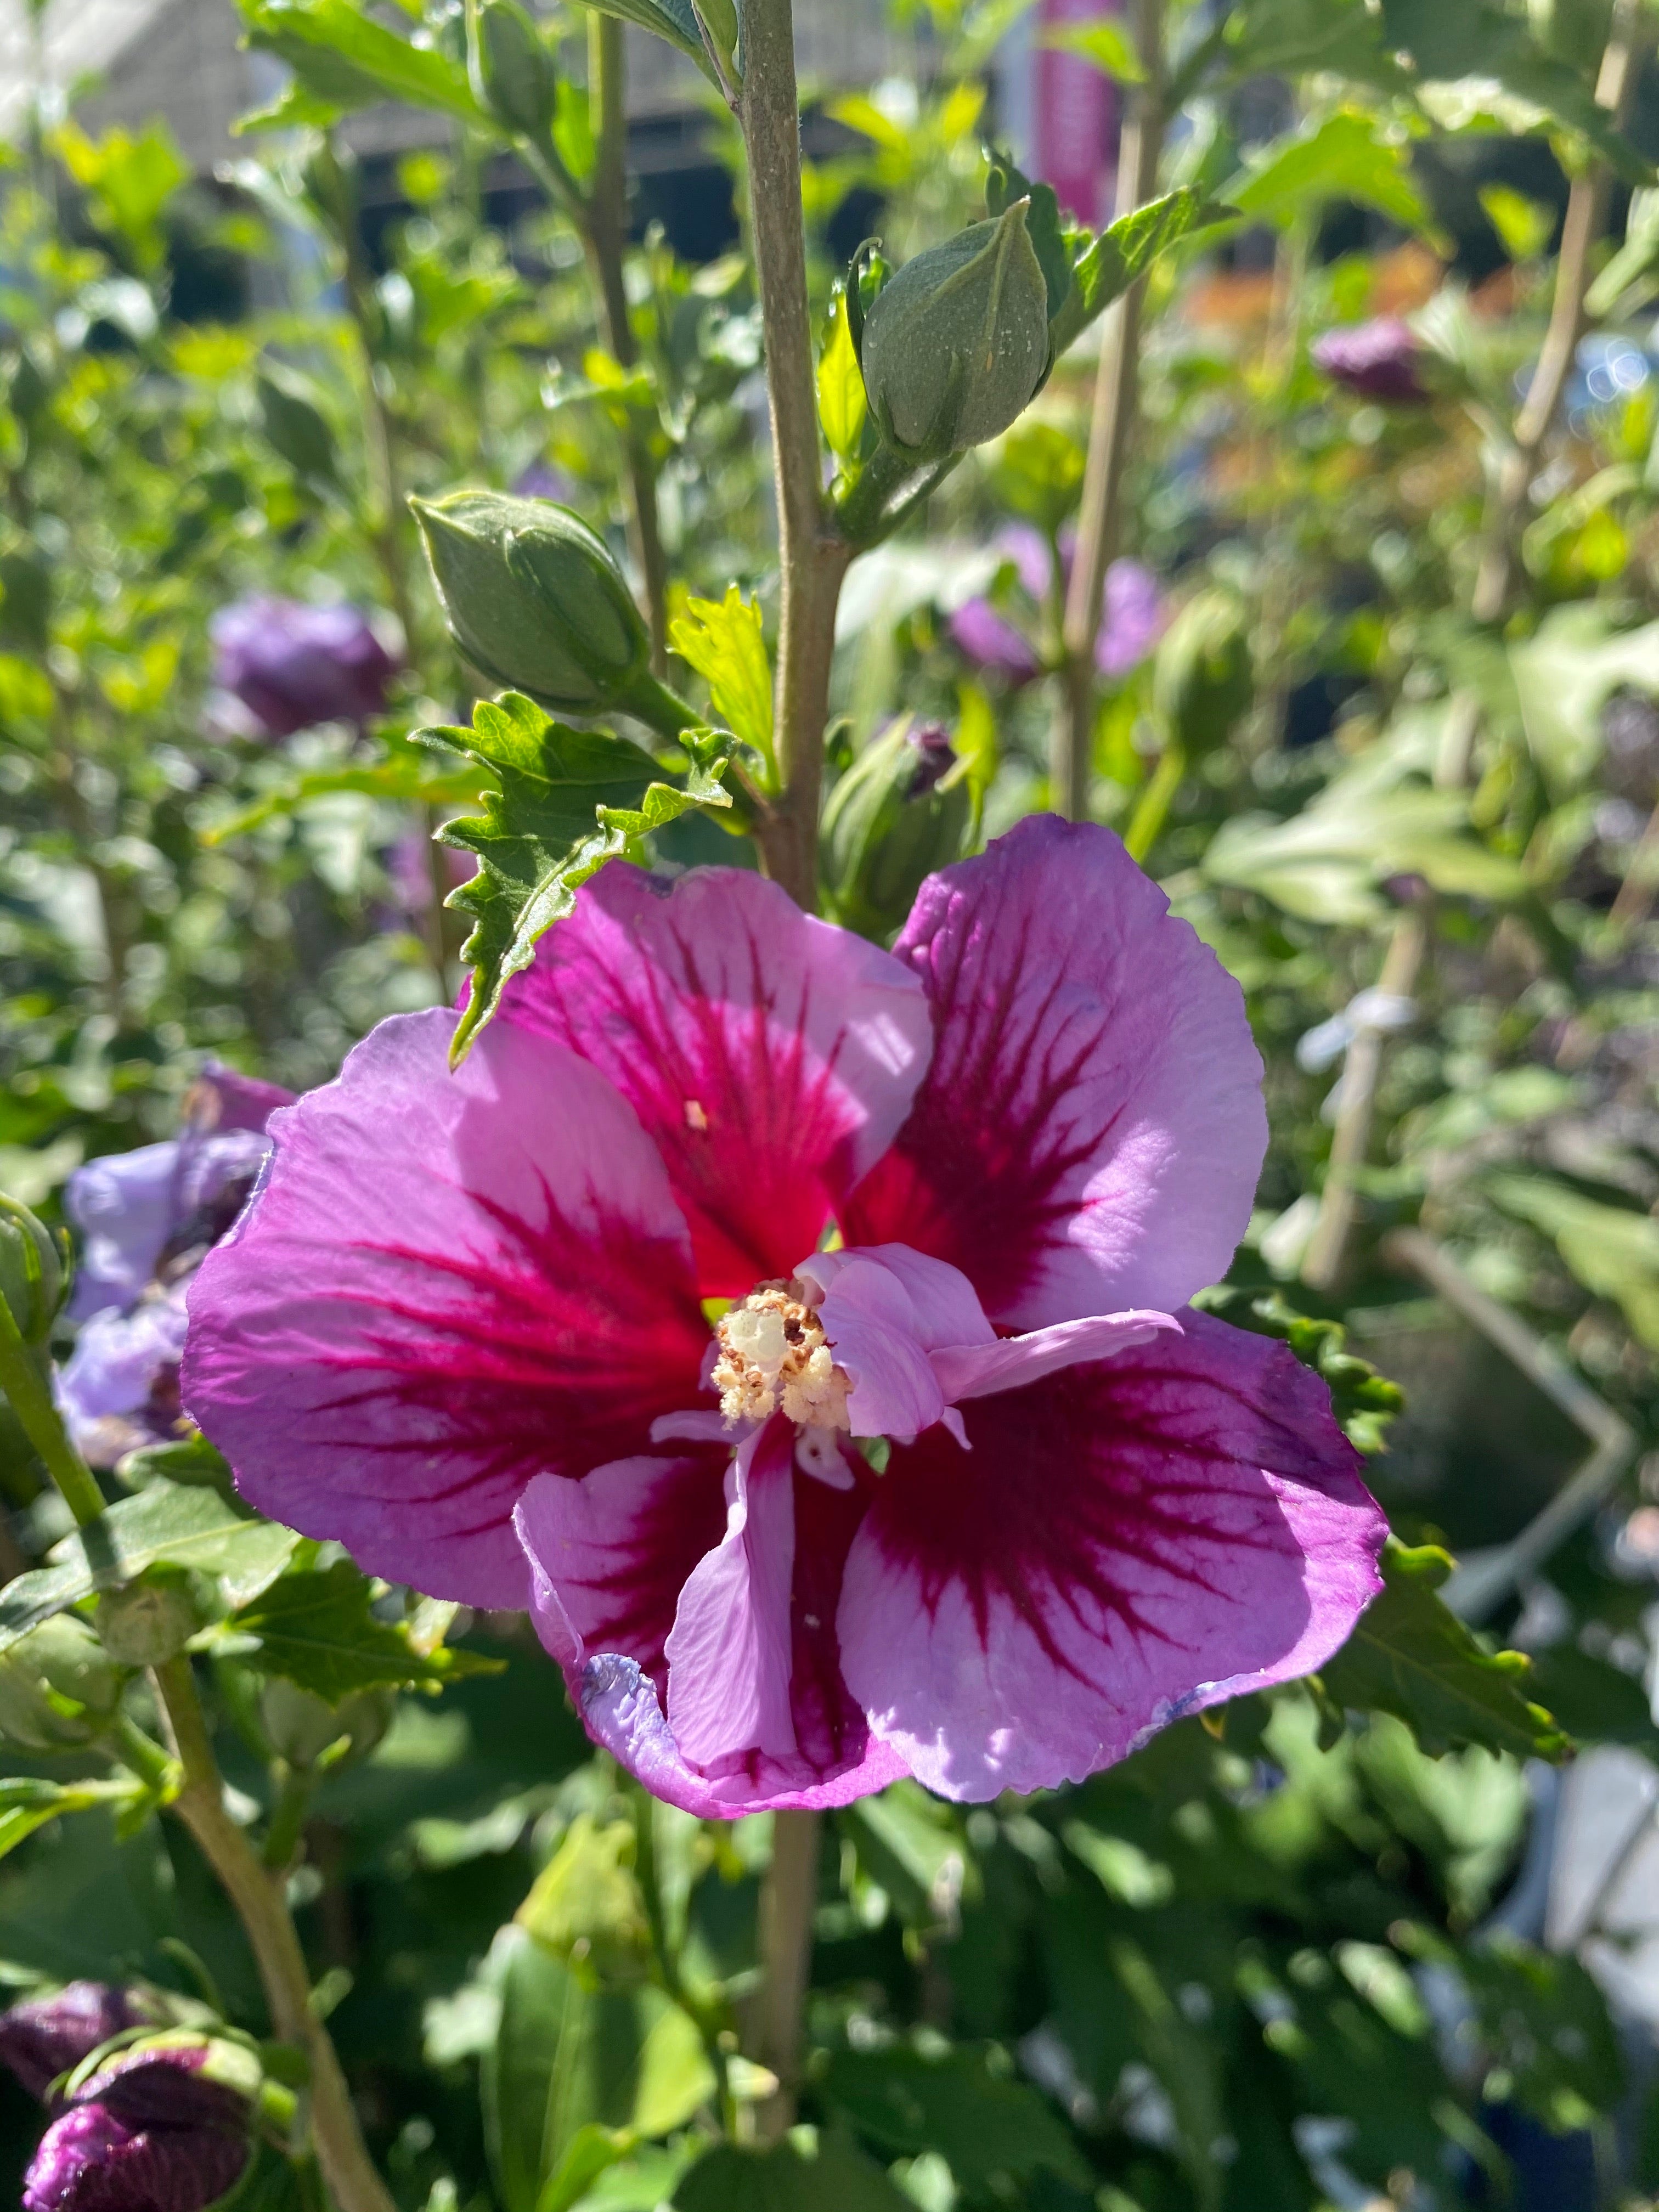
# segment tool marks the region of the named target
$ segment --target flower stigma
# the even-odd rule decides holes
[[[720,1411],[728,1421],[765,1419],[779,1409],[795,1424],[806,1429],[851,1431],[847,1406],[849,1380],[836,1365],[805,1286],[799,1279],[763,1283],[724,1316],[714,1330],[720,1353],[711,1380],[720,1394]]]

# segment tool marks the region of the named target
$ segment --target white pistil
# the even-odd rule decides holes
[[[765,1283],[726,1313],[715,1331],[720,1354],[712,1376],[726,1419],[762,1420],[778,1410],[803,1428],[848,1431],[850,1425],[846,1409],[848,1380],[836,1365],[817,1314],[806,1302],[804,1285],[797,1280]]]

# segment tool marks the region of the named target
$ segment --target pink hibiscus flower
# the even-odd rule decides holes
[[[1319,1667],[1375,1593],[1383,1524],[1318,1381],[1283,1346],[1181,1308],[1225,1268],[1246,1222],[1266,1138],[1260,1070],[1237,988],[1108,830],[1039,817],[926,883],[892,954],[805,915],[757,876],[716,868],[668,882],[613,864],[549,935],[455,1077],[445,1064],[454,1016],[438,1011],[389,1019],[349,1056],[338,1079],[274,1120],[275,1160],[236,1233],[206,1258],[191,1290],[185,1399],[257,1505],[313,1535],[343,1540],[368,1570],[452,1599],[530,1608],[594,1736],[660,1796],[702,1815],[843,1803],[906,1772],[958,1799],[1055,1785],[1118,1759],[1173,1717]]]

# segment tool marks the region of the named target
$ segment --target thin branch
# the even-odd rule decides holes
[[[750,2038],[754,2057],[778,2078],[778,2091],[757,2107],[757,2133],[763,2141],[776,2141],[793,2122],[800,2077],[805,2031],[805,2002],[810,1982],[813,1918],[817,1902],[822,1817],[814,1811],[780,1811],[774,1814],[773,1859],[761,1896],[759,1935],[763,1973],[751,2012]]]
[[[312,2008],[307,1967],[278,1876],[269,1872],[223,1806],[223,1786],[187,1658],[179,1657],[153,1670],[151,1679],[185,1779],[174,1805],[229,1898],[254,1953],[276,2038],[301,2048],[309,2063],[311,2129],[319,2165],[340,2212],[396,2212],[395,2203],[371,2162],[331,2039]]]
[[[1074,820],[1087,817],[1093,744],[1097,648],[1105,578],[1120,537],[1121,488],[1136,416],[1141,316],[1146,280],[1142,277],[1107,311],[1103,331],[1077,545],[1063,624],[1062,694],[1055,722],[1050,782],[1054,810]],[[1146,81],[1133,89],[1121,142],[1115,210],[1121,217],[1147,202],[1155,193],[1164,126],[1163,99],[1164,0],[1136,0],[1136,39]]]
[[[767,872],[810,911],[817,903],[817,844],[830,669],[838,592],[854,550],[830,530],[823,491],[813,353],[809,313],[800,170],[799,122],[790,0],[746,0],[743,15],[743,86],[738,110],[748,155],[754,249],[763,317],[779,525],[780,596],[775,731],[782,791],[757,830]]]

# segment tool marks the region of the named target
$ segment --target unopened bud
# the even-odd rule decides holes
[[[26,1344],[44,1345],[65,1293],[68,1278],[63,1251],[57,1239],[27,1206],[0,1193],[0,1294]]]
[[[263,431],[272,447],[301,477],[329,483],[337,477],[337,459],[333,432],[325,416],[290,374],[269,365],[256,379]]]
[[[0,2014],[0,2059],[32,2097],[45,2102],[53,2082],[70,2072],[111,2039],[156,2016],[148,2001],[121,1987],[84,1980],[71,1983],[47,1996],[24,2000]]]
[[[923,879],[937,868],[961,857],[972,817],[972,798],[964,770],[943,726],[905,720],[866,747],[837,783],[825,809],[821,842],[822,873],[836,916],[845,925],[872,939],[884,939],[902,921]]]
[[[1052,362],[1047,283],[1028,232],[1029,202],[1021,199],[995,220],[975,224],[908,262],[882,290],[865,317],[860,357],[874,417],[889,440],[921,461],[937,460],[995,438],[1012,425],[1039,390]]]
[[[396,1705],[392,1695],[384,1691],[367,1691],[347,1697],[337,1706],[279,1677],[268,1680],[260,1697],[260,1722],[272,1751],[296,1768],[309,1769],[337,1745],[343,1746],[330,1762],[330,1767],[366,1756],[380,1741],[390,1724]]]
[[[44,1753],[82,1747],[100,1737],[115,1715],[123,1676],[91,1629],[73,1614],[64,1613],[47,1620],[0,1656],[0,1737],[14,1748]]]
[[[155,1570],[141,1581],[105,1594],[100,1600],[95,1618],[95,1632],[106,1653],[119,1665],[137,1668],[160,1665],[178,1656],[201,1624],[183,1575]]]
[[[544,140],[550,130],[556,110],[557,82],[553,62],[532,19],[515,0],[481,0],[469,25],[468,71],[472,90],[479,104],[509,130],[538,142]]]
[[[486,491],[461,491],[432,502],[412,501],[453,639],[459,651],[488,681],[525,692],[551,710],[586,715],[628,706],[648,675],[650,640],[625,580],[602,540],[574,514],[552,502]]]
[[[1156,716],[1190,759],[1223,744],[1254,697],[1254,676],[1244,607],[1232,594],[1215,588],[1201,591],[1179,611],[1158,644],[1153,663],[1152,702]]]

